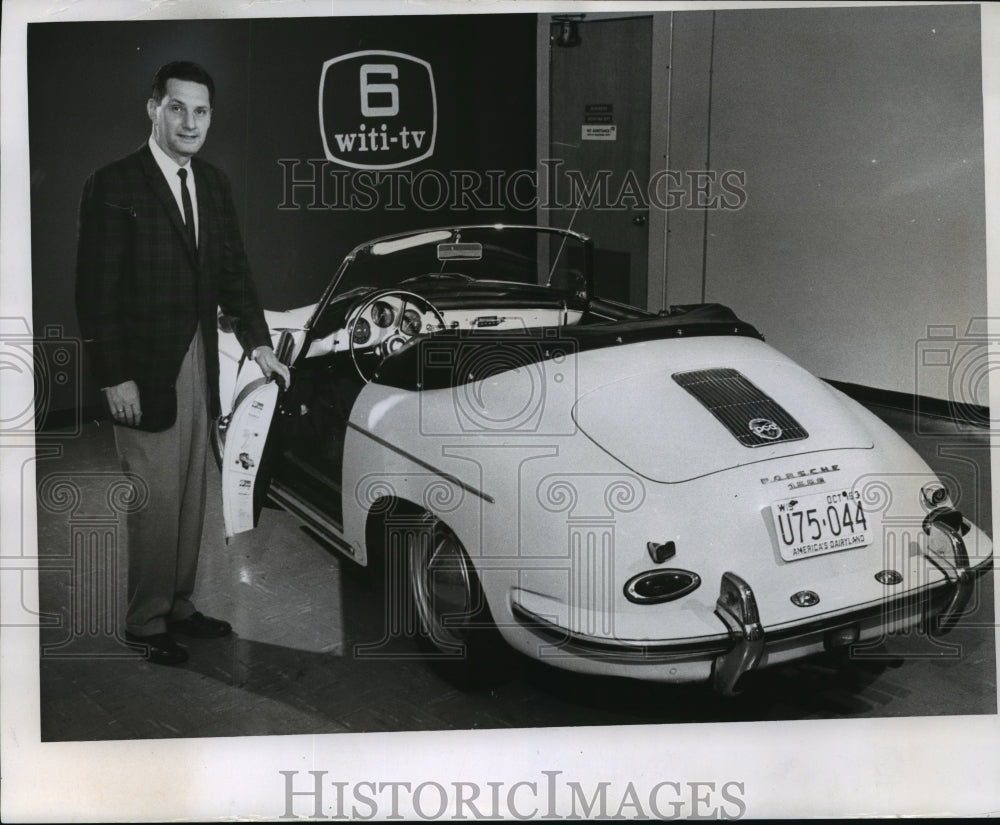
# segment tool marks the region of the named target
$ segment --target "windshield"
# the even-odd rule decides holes
[[[333,285],[332,294],[339,296],[360,289],[410,289],[440,285],[459,286],[470,281],[494,281],[542,285],[583,298],[588,297],[590,256],[588,239],[579,234],[533,227],[501,226],[468,226],[428,230],[385,238],[357,249],[354,260],[348,262]]]

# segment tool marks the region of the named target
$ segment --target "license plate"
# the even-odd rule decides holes
[[[834,491],[783,500],[772,504],[771,510],[782,559],[792,561],[813,556],[866,546],[872,543],[872,532],[858,491]]]

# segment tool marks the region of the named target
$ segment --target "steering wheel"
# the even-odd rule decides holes
[[[427,299],[414,293],[395,289],[388,289],[372,293],[353,313],[347,329],[352,360],[363,382],[370,382],[382,361],[418,335],[423,327],[422,318],[418,327],[413,329],[409,320],[404,324],[408,303],[421,311],[431,313],[441,328],[445,328],[445,321],[439,310]],[[385,327],[372,322],[371,309],[379,302],[386,303],[392,308],[393,318]],[[378,359],[372,367],[363,366],[363,360],[365,356]],[[366,335],[361,321],[368,327]],[[398,301],[398,308],[393,304]]]

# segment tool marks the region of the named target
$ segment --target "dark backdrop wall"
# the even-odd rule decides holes
[[[535,169],[535,15],[471,15],[420,17],[311,18],[272,20],[113,22],[31,24],[28,36],[33,311],[36,334],[53,325],[70,337],[79,335],[73,299],[77,209],[82,184],[92,170],[131,152],[149,137],[149,122],[144,109],[155,68],[173,59],[192,59],[206,66],[217,82],[211,131],[201,156],[228,171],[256,279],[265,307],[282,310],[314,301],[346,251],[367,238],[394,231],[461,220],[531,220],[533,215],[501,200],[478,199],[494,208],[477,208],[474,200],[438,197],[436,178],[425,180],[424,197],[391,203],[383,194],[351,206],[344,189],[330,188],[338,173],[353,172],[325,160],[318,111],[319,82],[325,60],[360,50],[397,51],[429,62],[433,71],[437,103],[437,138],[433,156],[405,168],[413,176],[433,172],[448,176],[459,170],[497,170],[509,178],[515,171]],[[52,391],[48,415],[100,400],[85,374],[82,394],[71,382]],[[329,187],[318,199],[308,186],[288,190],[289,181],[313,178],[317,168]]]

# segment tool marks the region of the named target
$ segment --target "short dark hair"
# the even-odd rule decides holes
[[[210,74],[199,64],[189,61],[174,61],[161,66],[153,76],[151,97],[159,103],[166,94],[166,87],[168,79],[175,79],[195,82],[207,86],[209,93],[210,105],[214,105],[214,82]]]

